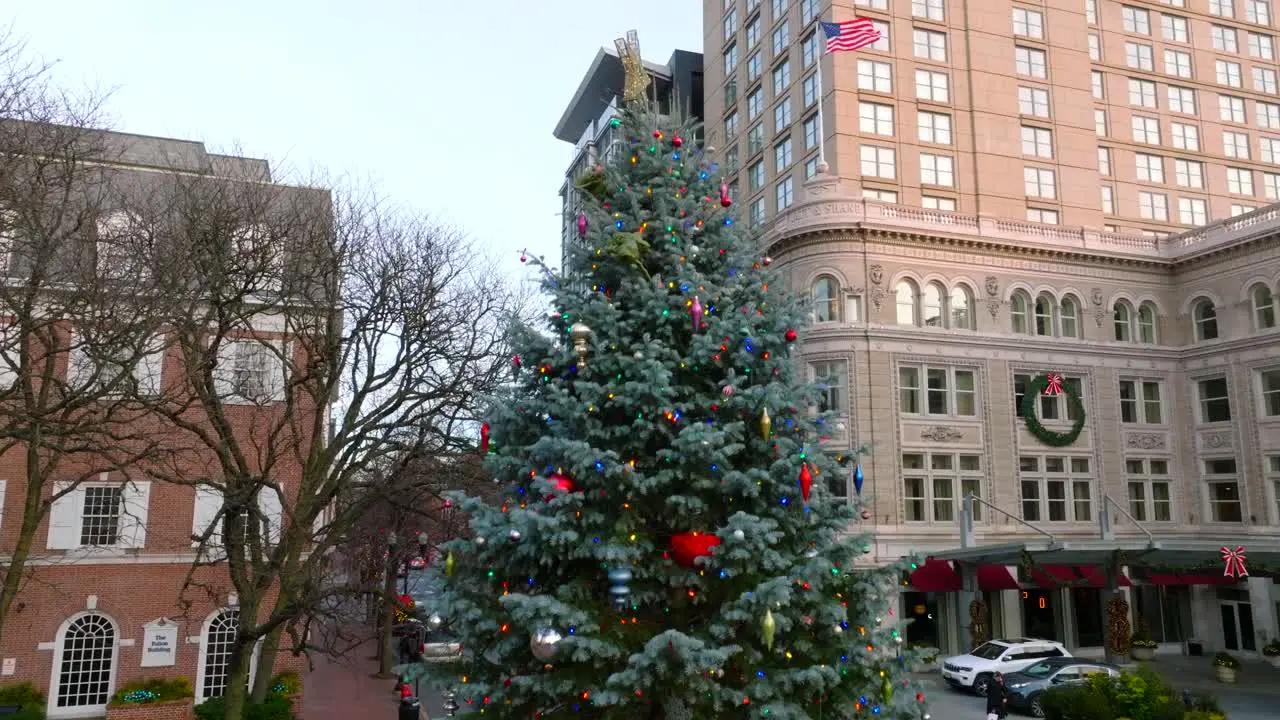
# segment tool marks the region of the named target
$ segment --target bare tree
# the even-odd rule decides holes
[[[497,274],[458,232],[385,206],[369,195],[283,187],[249,177],[234,182],[177,176],[157,213],[171,234],[156,245],[169,268],[159,292],[171,301],[166,326],[186,381],[151,406],[192,448],[174,447],[171,464],[152,470],[163,480],[197,485],[200,492],[219,499],[206,531],[198,537],[204,551],[188,576],[188,588],[198,588],[199,566],[225,562],[238,597],[240,623],[226,682],[226,717],[239,719],[253,653],[260,653],[251,698],[260,702],[267,694],[282,635],[289,628],[294,650],[305,648],[301,621],[343,588],[324,587],[326,556],[363,512],[362,502],[334,503],[385,461],[418,453],[450,452],[466,444],[475,406],[505,373],[504,328],[519,299],[498,281]]]
[[[48,65],[27,61],[24,45],[8,33],[0,33],[0,453],[18,469],[7,485],[10,498],[22,496],[18,535],[0,581],[0,638],[12,606],[35,562],[73,562],[80,545],[140,546],[146,534],[137,517],[122,517],[119,531],[84,537],[74,518],[83,502],[83,482],[109,474],[116,486],[97,489],[128,509],[140,499],[130,479],[130,468],[158,451],[144,405],[135,399],[158,389],[159,369],[155,363],[160,315],[154,296],[136,287],[137,273],[112,263],[120,254],[148,241],[145,230],[114,214],[121,189],[112,163],[124,149],[97,128],[102,124],[99,96],[72,97],[49,84]],[[47,517],[50,522],[48,553],[36,547],[36,532]]]

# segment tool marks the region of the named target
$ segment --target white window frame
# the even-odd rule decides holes
[[[952,120],[950,114],[919,110],[917,114],[917,122],[918,138],[920,142],[942,145],[952,145]]]
[[[1239,460],[1234,456],[1224,456],[1222,457],[1206,457],[1201,459],[1201,475],[1204,488],[1204,502],[1205,522],[1210,523],[1237,525],[1242,524],[1247,517],[1248,511],[1245,501],[1243,484],[1239,470]],[[1231,501],[1217,501],[1213,499],[1212,486],[1219,484],[1227,484],[1234,485],[1236,498],[1234,502],[1241,520],[1218,520],[1216,510],[1217,506],[1226,504]],[[1231,460],[1235,465],[1235,471],[1229,474],[1223,473],[1210,473],[1210,464],[1219,460]]]
[[[1117,398],[1120,422],[1126,426],[1142,425],[1161,426],[1165,425],[1164,401],[1166,394],[1163,380],[1149,378],[1133,377],[1124,377],[1118,380]],[[1131,407],[1133,420],[1125,419],[1126,404]],[[1131,397],[1128,401],[1124,397],[1126,386],[1131,391]],[[1136,312],[1131,316],[1133,324],[1137,322]],[[1155,421],[1151,419],[1154,411]]]
[[[1125,456],[1125,475],[1127,506],[1131,515],[1140,523],[1146,522],[1159,523],[1172,522],[1177,518],[1173,495],[1175,485],[1172,469],[1173,459],[1164,457]],[[1142,488],[1142,497],[1136,499],[1132,490],[1136,487]],[[1162,487],[1165,497],[1161,499],[1156,498],[1156,489]],[[1159,517],[1161,508],[1163,508],[1165,517]],[[1158,467],[1163,467],[1164,472],[1159,472]]]
[[[947,34],[933,30],[914,28],[913,33],[913,53],[916,58],[936,62],[945,63],[948,59]]]
[[[1042,12],[1022,7],[1015,6],[1012,11],[1013,35],[1018,36],[1039,39],[1044,39],[1044,16]]]
[[[1056,199],[1056,173],[1053,169],[1028,166],[1024,166],[1024,190],[1027,197],[1033,197],[1045,199]]]
[[[844,358],[819,358],[808,361],[808,380],[823,394],[823,404],[827,405],[825,409],[819,406],[819,411],[831,413],[838,416],[847,418],[850,414],[849,375],[849,361]],[[839,294],[834,301],[839,302]],[[833,379],[837,382],[828,382]]]
[[[51,674],[46,714],[49,719],[65,718],[96,717],[105,715],[108,703],[117,688],[120,665],[121,624],[115,618],[97,609],[76,612],[63,622],[55,635]],[[107,690],[107,702],[102,705],[59,707],[57,703],[61,687],[61,667],[65,659],[66,634],[74,623],[87,616],[97,616],[103,618],[112,627],[114,639],[111,643],[109,682]]]
[[[1015,72],[1021,76],[1042,79],[1047,79],[1047,57],[1045,51],[1041,49],[1021,46],[1015,46]]]
[[[916,95],[917,99],[942,104],[950,103],[950,94],[949,75],[945,72],[922,69],[916,69],[915,74]]]
[[[911,363],[899,363],[895,380],[898,387],[899,412],[904,415],[926,417],[973,418],[978,417],[978,372],[975,368]],[[946,403],[946,411],[941,413],[930,412],[931,397],[944,396],[942,400]],[[940,372],[946,384],[944,388],[930,387],[930,377],[938,377]],[[960,390],[958,381],[959,376],[968,376],[971,388]],[[917,409],[913,412],[906,408],[910,404],[903,401],[910,395]],[[914,385],[907,382],[906,370],[914,373]],[[942,312],[946,315],[947,311],[945,307]]]
[[[1050,159],[1054,158],[1053,145],[1053,135],[1051,130],[1041,127],[1022,125],[1021,132],[1022,155]]]
[[[218,396],[224,404],[245,405],[262,405],[278,403],[284,400],[286,361],[290,348],[289,344],[283,340],[247,338],[222,338],[219,344],[217,361],[214,373],[214,382]],[[254,397],[244,394],[237,374],[243,372],[265,372],[265,386],[261,388],[260,396]],[[241,363],[247,363],[250,355],[257,355],[266,366],[260,368],[241,367]]]
[[[921,185],[930,185],[944,187],[955,187],[955,175],[954,160],[951,156],[928,153],[920,153],[920,157]]]
[[[895,110],[893,105],[866,101],[860,101],[859,106],[859,129],[861,133],[890,137],[895,135]]]
[[[892,148],[865,144],[860,146],[860,159],[862,175],[868,177],[874,177],[891,180],[896,178],[896,151]]]
[[[1195,380],[1196,421],[1198,425],[1225,425],[1231,423],[1235,416],[1231,394],[1229,378],[1224,375],[1205,377]],[[1209,408],[1211,403],[1225,402],[1227,418],[1218,420],[1209,420],[1210,414]],[[1206,384],[1221,380],[1225,388],[1225,394],[1218,394]]]
[[[1255,377],[1255,382],[1259,400],[1259,416],[1265,419],[1280,418],[1280,367],[1270,367],[1257,370]],[[1273,389],[1268,389],[1268,377],[1274,378],[1275,385]],[[1273,403],[1276,412],[1270,412]],[[1277,300],[1273,294],[1273,306]]]
[[[1021,453],[1018,458],[1019,466],[1018,473],[1019,516],[1025,521],[1035,523],[1074,523],[1078,524],[1092,522],[1095,516],[1095,502],[1094,493],[1096,479],[1091,456],[1051,453]],[[1049,487],[1057,483],[1062,483],[1063,498],[1050,500]],[[1024,495],[1027,483],[1035,483],[1038,488],[1038,497],[1029,499]],[[1022,470],[1022,460],[1036,458],[1037,471]],[[1049,459],[1062,460],[1062,472],[1049,472]],[[1052,503],[1061,503],[1063,519],[1052,519]],[[1038,516],[1034,518],[1028,517],[1028,505],[1031,501],[1038,505]],[[1080,471],[1075,468],[1077,461],[1083,461],[1089,469]],[[1082,483],[1085,493],[1080,493]]]
[[[1044,118],[1051,117],[1052,110],[1050,102],[1050,96],[1047,89],[1027,86],[1018,86],[1019,114],[1035,117]]]
[[[978,497],[982,497],[985,478],[983,456],[977,453],[923,452],[904,451],[901,455],[902,470],[903,516],[905,521],[911,523],[953,523],[960,517],[965,496],[971,492]],[[923,482],[923,498],[907,495],[907,480],[917,479]],[[912,519],[907,503],[923,501],[923,513],[920,519]],[[948,482],[951,497],[936,497],[937,482]],[[935,468],[934,458],[948,458],[949,469],[944,467]],[[920,468],[908,468],[908,457],[920,457]],[[974,503],[974,521],[981,522],[981,503]],[[961,458],[977,462],[977,469],[973,469],[971,463],[968,469],[962,468]]]

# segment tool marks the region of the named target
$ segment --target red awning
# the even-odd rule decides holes
[[[980,590],[985,591],[1016,590],[1020,588],[1016,578],[1008,566],[1000,565],[979,565],[976,569],[977,582]]]
[[[1215,573],[1181,575],[1177,574],[1149,573],[1146,577],[1147,582],[1154,585],[1184,586],[1195,585],[1223,586],[1237,584],[1239,579]]]
[[[1108,585],[1104,569],[1094,566],[1078,566],[1042,565],[1031,569],[1031,576],[1036,585],[1042,588],[1055,588],[1061,586],[1104,588]],[[1118,584],[1123,587],[1132,585],[1129,579],[1121,573]]]
[[[960,577],[949,561],[928,559],[910,574],[909,583],[914,590],[921,592],[952,592],[961,590],[962,586]]]

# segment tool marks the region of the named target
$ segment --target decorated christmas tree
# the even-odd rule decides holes
[[[862,507],[829,491],[828,480],[843,486],[855,470],[856,454],[841,458],[823,452],[833,419],[818,412],[818,392],[798,378],[792,351],[802,328],[800,307],[781,290],[758,240],[736,223],[723,171],[690,141],[697,128],[655,115],[644,103],[632,103],[615,121],[613,160],[583,180],[587,209],[577,220],[579,239],[562,274],[542,267],[555,310],[547,328],[515,327],[514,383],[492,406],[482,437],[490,469],[507,492],[500,506],[458,495],[452,500],[470,519],[470,537],[446,545],[449,577],[441,611],[466,650],[456,684],[459,701],[500,718],[923,718],[924,698],[904,680],[901,619],[893,610],[904,567],[857,566],[871,544],[855,530]]]

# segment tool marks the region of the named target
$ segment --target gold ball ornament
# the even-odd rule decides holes
[[[569,334],[574,347],[574,351],[577,358],[577,362],[580,367],[585,367],[587,363],[587,357],[589,352],[588,343],[593,333],[592,328],[581,322],[576,322],[570,327]]]

